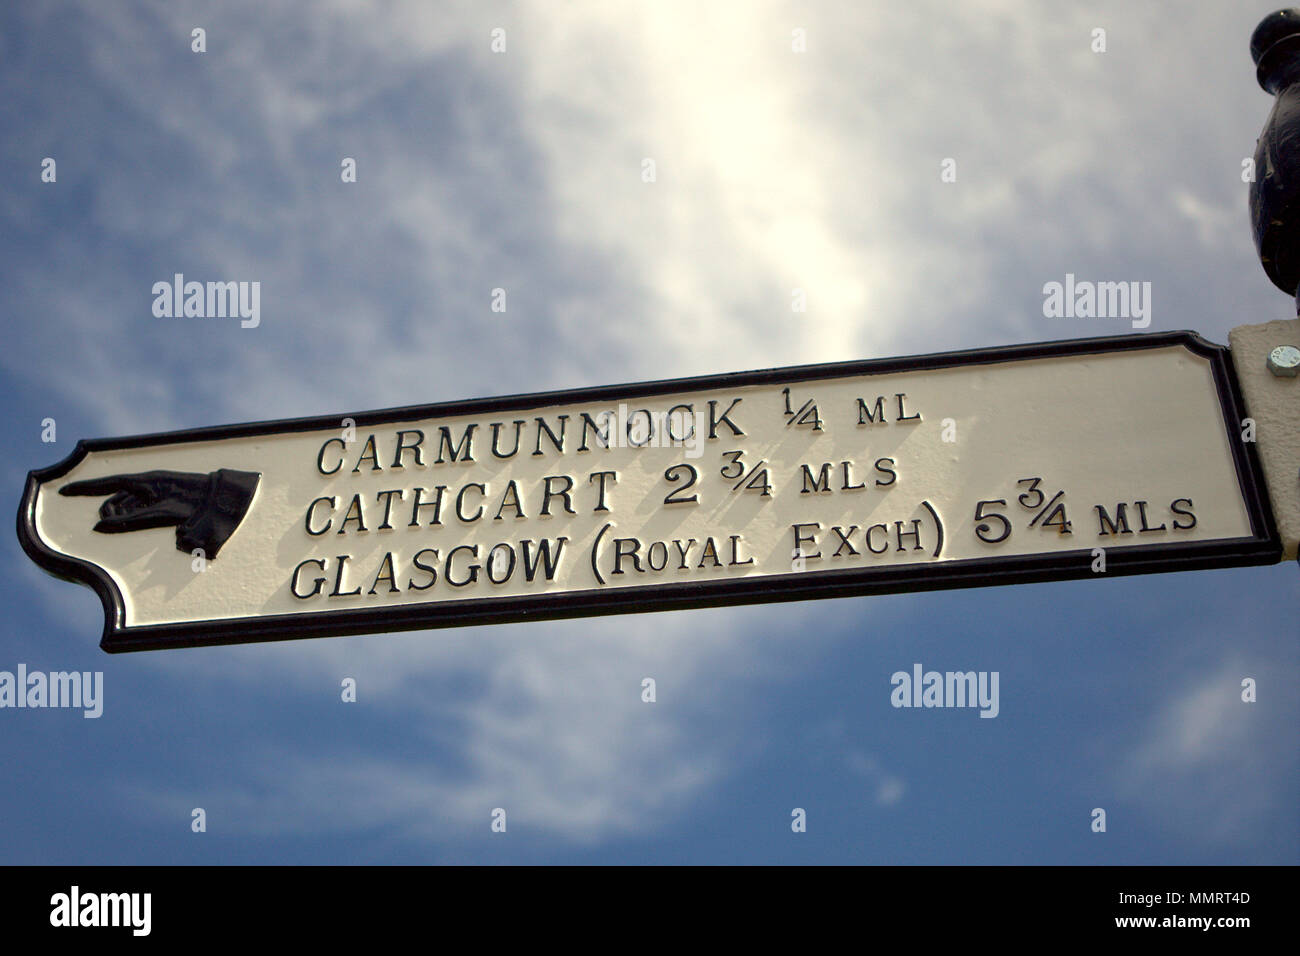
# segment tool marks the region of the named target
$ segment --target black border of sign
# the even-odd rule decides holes
[[[17,520],[18,538],[30,557],[51,574],[90,585],[102,599],[106,620],[100,647],[109,652],[203,646],[613,614],[1061,580],[1093,577],[1090,549],[1048,554],[995,557],[881,568],[845,568],[736,579],[391,606],[380,609],[351,609],[125,628],[123,599],[111,577],[98,566],[51,551],[35,533],[35,503],[38,486],[66,474],[90,452],[333,428],[346,416],[360,427],[555,405],[604,402],[676,392],[716,390],[738,387],[1181,346],[1209,360],[1252,533],[1250,537],[1186,543],[1138,545],[1112,549],[1107,553],[1107,576],[1278,563],[1281,546],[1254,444],[1235,440],[1245,409],[1228,348],[1211,343],[1192,331],[1177,331],[1069,340],[885,359],[842,362],[480,399],[358,413],[212,427],[113,439],[82,440],[64,462],[29,473]]]

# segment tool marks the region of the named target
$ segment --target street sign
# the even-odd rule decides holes
[[[29,476],[17,523],[22,546],[44,569],[95,587],[105,606],[104,650],[124,651],[1153,572],[1277,562],[1281,551],[1227,348],[1178,332],[789,368],[81,442],[66,461]]]

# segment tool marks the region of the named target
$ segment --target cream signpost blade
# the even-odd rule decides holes
[[[102,647],[121,651],[1051,580],[1277,562],[1282,550],[1228,349],[1181,332],[1083,340],[905,358],[789,368],[83,442],[66,461],[29,476],[17,523],[22,546],[42,567],[96,588],[107,612]]]

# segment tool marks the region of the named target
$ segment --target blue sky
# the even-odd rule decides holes
[[[0,495],[14,514],[27,471],[64,459],[78,439],[598,384],[1129,332],[1121,320],[1044,318],[1041,287],[1066,276],[1152,282],[1153,332],[1190,328],[1221,344],[1232,326],[1289,316],[1253,255],[1241,172],[1271,103],[1255,84],[1247,40],[1270,3],[1051,4],[974,0],[965,3],[473,4],[42,3],[0,10],[0,293],[3,460]],[[0,863],[277,863],[428,862],[1297,863],[1298,575],[1295,565],[111,656],[97,649],[103,613],[90,590],[45,576],[9,536],[0,543],[0,669],[103,670],[105,714],[0,709]],[[151,286],[175,274],[262,282],[261,325],[154,318]],[[891,708],[889,675],[918,661],[928,668],[1000,672],[1001,713]],[[489,832],[492,808],[507,808],[507,833]],[[358,703],[340,702],[342,678],[358,680]],[[357,159],[358,182],[340,182],[341,158]],[[1107,809],[1107,833],[1090,832],[1092,807]],[[190,832],[191,808],[207,810],[207,833]],[[1258,703],[1239,700],[1245,676],[1258,680]],[[495,287],[508,289],[508,313],[489,310]],[[807,290],[808,313],[790,313],[794,287]],[[42,158],[57,160],[57,183],[40,182]],[[790,832],[793,807],[807,810],[807,833]],[[940,162],[956,158],[957,182],[940,183]],[[640,701],[645,676],[657,680],[657,703]],[[42,419],[56,419],[57,443],[41,442]],[[193,28],[206,29],[207,53],[191,52]],[[792,29],[806,29],[807,52],[791,52]],[[641,182],[643,158],[656,159],[657,182]],[[489,49],[496,27],[506,30],[506,52]]]

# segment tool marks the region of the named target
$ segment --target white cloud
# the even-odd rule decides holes
[[[1219,844],[1246,837],[1253,822],[1287,798],[1277,791],[1275,769],[1295,761],[1294,735],[1276,730],[1294,727],[1294,706],[1283,696],[1298,676],[1295,667],[1287,664],[1249,665],[1238,659],[1230,659],[1169,695],[1138,734],[1113,774],[1117,792],[1135,804],[1158,825],[1199,843]],[[1243,702],[1241,680],[1252,675],[1261,683],[1261,701]]]
[[[850,751],[845,760],[847,768],[865,779],[873,790],[876,804],[883,807],[892,806],[900,802],[906,791],[905,783],[901,778],[884,770],[877,759],[869,755],[856,751]]]
[[[173,675],[201,666],[209,681],[248,683],[270,689],[278,681],[291,683],[294,695],[329,694],[360,721],[382,716],[410,740],[427,742],[427,759],[412,761],[409,743],[396,755],[321,741],[310,748],[289,748],[278,734],[235,741],[231,750],[245,753],[238,774],[209,783],[199,805],[223,807],[224,828],[246,833],[354,831],[379,824],[401,827],[424,839],[457,842],[487,828],[489,810],[501,805],[519,828],[533,836],[581,843],[648,830],[736,769],[751,751],[740,730],[757,715],[749,677],[717,681],[718,670],[731,672],[748,651],[716,611],[706,634],[663,627],[662,618],[639,616],[604,621],[553,622],[520,628],[470,629],[317,644],[245,649],[233,657],[200,651],[148,657]],[[119,788],[126,804],[173,815],[199,797],[157,781],[145,784],[136,780]],[[338,701],[343,676],[357,679],[357,703]],[[657,679],[658,701],[641,700],[641,680],[648,675]],[[712,718],[712,734],[692,740],[686,729]]]
[[[160,1],[137,19],[87,4],[88,74],[124,108],[107,122],[85,101],[83,137],[115,174],[93,184],[92,220],[46,274],[16,276],[35,316],[0,360],[18,381],[37,381],[115,434],[556,387],[1091,334],[1108,330],[1047,325],[1035,308],[1041,287],[1093,254],[1123,270],[1161,241],[1189,258],[1169,268],[1236,288],[1177,239],[1190,220],[1208,245],[1240,192],[1238,154],[1249,150],[1268,101],[1246,92],[1210,97],[1249,64],[1223,65],[1201,47],[1241,18],[1210,6],[1185,10],[1171,31],[1164,10],[1072,9],[993,0],[954,4],[579,3],[502,6],[343,2],[272,13],[265,4],[223,5],[208,18],[208,54],[188,54],[192,10]],[[577,840],[645,827],[736,769],[731,746],[755,711],[738,683],[721,693],[714,741],[690,742],[671,695],[696,707],[718,692],[710,670],[723,655],[735,670],[761,673],[781,651],[779,640],[741,641],[744,612],[697,613],[147,656],[145,666],[180,675],[201,667],[274,697],[277,679],[325,686],[350,673],[393,721],[418,728],[468,765],[459,779],[400,760],[353,755],[347,764],[267,746],[254,753],[247,778],[220,797],[248,829],[332,828],[397,819],[417,833],[441,832],[431,806],[462,827],[486,826],[487,808],[508,805],[512,819]],[[1195,782],[1227,818],[1259,804],[1232,800],[1231,773],[1255,770],[1244,713],[1217,698],[1226,670],[1168,706],[1133,757],[1132,772],[1157,792]],[[190,334],[148,316],[149,284],[184,263],[263,282],[263,328]],[[482,681],[483,690],[447,704],[421,697],[419,687],[451,672]],[[861,754],[855,767],[881,806],[900,800],[904,784]],[[638,700],[641,671],[675,671],[656,706]],[[1110,53],[1092,55],[1087,43],[1100,15],[1109,31]],[[338,183],[341,156],[359,158],[359,184]],[[487,294],[507,286],[511,312],[493,318]],[[488,31],[506,27],[509,53],[491,54]],[[939,182],[942,158],[958,160],[958,183]],[[790,29],[808,30],[808,53],[790,51]],[[794,287],[807,291],[808,313],[790,312]],[[641,182],[642,158],[656,160],[658,182]],[[1193,79],[1170,66],[1196,57]],[[1152,179],[1185,181],[1152,195]],[[133,162],[166,158],[131,178]],[[43,120],[50,129],[74,122],[75,114]],[[782,609],[784,623],[813,613]]]

